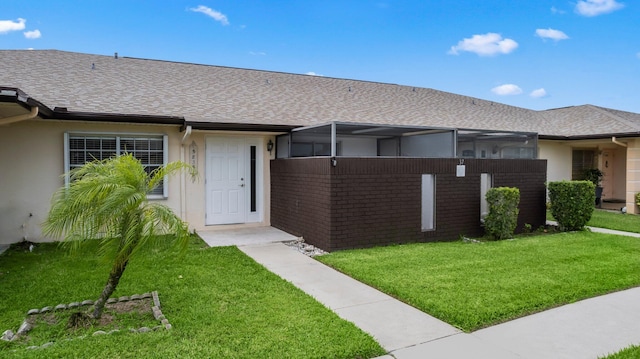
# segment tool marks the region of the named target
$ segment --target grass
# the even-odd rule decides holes
[[[234,247],[207,248],[198,239],[183,258],[167,251],[145,250],[130,263],[114,296],[132,295],[158,290],[163,313],[173,325],[173,329],[144,333],[129,333],[126,321],[121,332],[95,337],[89,336],[84,339],[64,340],[79,335],[58,329],[46,329],[39,334],[34,330],[27,343],[0,342],[0,357],[41,358],[94,358],[101,357],[124,358],[179,358],[183,357],[206,358],[369,358],[384,354],[384,350],[367,334],[339,317],[293,286],[265,269]],[[94,258],[95,246],[71,257],[53,244],[37,245],[33,252],[8,250],[0,258],[0,332],[11,328],[15,333],[29,309],[96,298],[106,280],[109,265]],[[53,339],[55,344],[45,349],[25,350],[26,345],[40,345]]]
[[[457,242],[403,245],[337,252],[315,258],[352,276],[467,332],[568,303],[610,292],[640,285],[640,239],[587,232],[575,232],[531,237],[514,240],[478,243]]]
[[[587,226],[603,228],[638,233],[640,233],[640,216],[633,214],[623,214],[620,212],[615,212],[599,209],[595,209],[591,218],[587,225]],[[549,211],[547,211],[547,220],[555,220]]]
[[[640,358],[640,346],[631,346],[629,347],[624,349],[619,352],[604,357],[604,359],[635,359]]]
[[[590,226],[625,231],[629,232],[640,233],[640,216],[632,214],[623,214],[619,212],[614,212],[603,210],[595,210],[590,220],[587,225]]]

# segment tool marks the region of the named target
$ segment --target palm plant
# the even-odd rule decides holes
[[[195,168],[183,162],[172,162],[147,174],[141,162],[129,154],[104,160],[90,162],[70,172],[70,185],[59,189],[53,196],[51,208],[43,226],[43,232],[55,238],[60,238],[74,250],[89,241],[100,240],[99,251],[113,260],[107,283],[99,297],[95,302],[90,317],[96,319],[100,318],[107,300],[115,290],[131,258],[140,248],[149,243],[172,238],[186,251],[190,236],[188,225],[178,217],[166,205],[147,199],[147,194],[162,183],[164,177],[186,169],[195,178]]]

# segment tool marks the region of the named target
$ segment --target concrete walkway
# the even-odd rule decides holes
[[[309,257],[281,243],[238,247],[245,253],[274,273],[298,287],[335,312],[342,318],[353,323],[373,336],[388,352],[461,333],[459,330],[385,294],[332,269]]]
[[[342,318],[352,322],[375,338],[389,353],[380,359],[459,358],[515,359],[520,358],[597,358],[620,350],[630,345],[640,344],[640,287],[582,301],[518,319],[468,334],[328,267],[281,243],[269,243],[238,247],[245,253],[274,273],[298,287],[335,312]]]
[[[270,243],[296,240],[298,237],[294,236],[290,234],[270,226],[249,227],[239,228],[226,228],[223,226],[219,226],[215,229],[204,231],[200,231],[196,233],[211,247],[226,246],[237,246],[256,245]]]
[[[625,236],[640,238],[640,233],[627,232],[616,230],[595,227],[585,226],[585,227],[593,232],[608,234],[620,235]],[[558,223],[555,221],[547,220],[546,223],[553,226],[558,226]]]

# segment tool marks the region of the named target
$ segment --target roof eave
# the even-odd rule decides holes
[[[182,130],[188,126],[191,126],[195,130],[213,130],[236,131],[267,132],[288,132],[295,128],[301,127],[301,126],[266,124],[235,123],[212,122],[185,121]]]
[[[588,135],[573,135],[569,136],[549,135],[545,135],[541,134],[537,137],[541,140],[590,140],[605,139],[609,139],[613,137],[620,138],[629,138],[640,137],[640,132],[628,132],[624,133],[611,133]]]
[[[4,102],[15,103],[23,107],[28,110],[36,106],[38,109],[39,116],[44,118],[50,116],[53,112],[50,108],[38,101],[30,97],[24,92],[18,88],[12,87],[0,86],[0,102]]]
[[[134,114],[112,113],[86,112],[71,112],[64,108],[55,107],[53,113],[50,119],[80,121],[98,121],[122,123],[162,124],[163,125],[183,125],[184,121],[184,118],[179,116],[169,116],[147,115]]]

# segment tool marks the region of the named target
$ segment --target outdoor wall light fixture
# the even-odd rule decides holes
[[[271,153],[273,149],[274,145],[274,144],[270,138],[267,144],[267,148],[268,152],[270,152]]]
[[[337,159],[334,157],[331,158],[331,163],[333,167],[336,167],[337,165]]]

